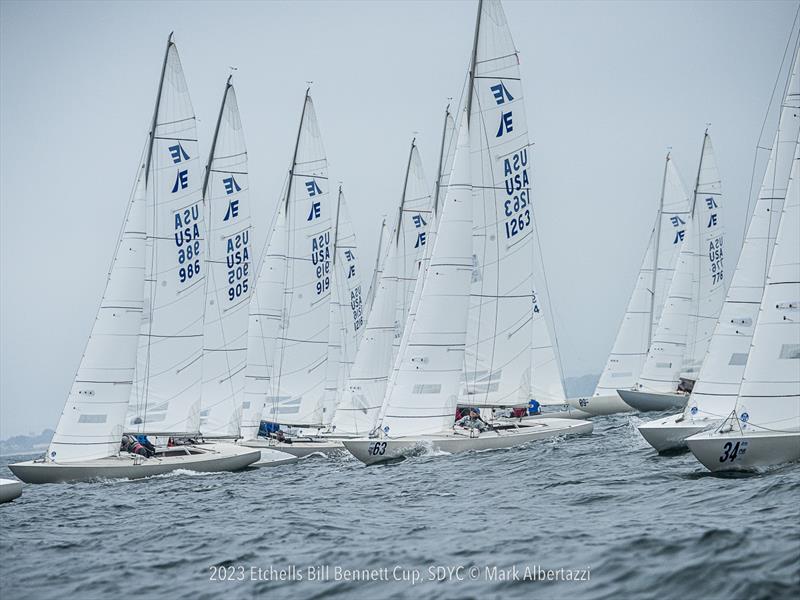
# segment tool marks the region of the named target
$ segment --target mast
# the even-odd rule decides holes
[[[412,138],[411,147],[410,147],[402,194],[401,199],[398,216],[398,221],[396,229],[396,241],[399,241],[402,219],[402,215],[404,207],[411,162],[415,145],[415,138]]]
[[[285,200],[285,208],[288,212],[288,206],[291,193],[294,175],[294,170],[296,165],[296,161],[300,138],[305,115],[306,107],[308,100],[309,100],[310,86],[306,90],[301,117],[298,128],[295,147],[294,149],[291,168],[289,174],[289,180]]]
[[[231,86],[232,73],[228,78],[226,82],[220,109],[213,136],[208,161],[206,166],[204,179],[202,187],[202,196],[204,203],[206,200],[206,196],[207,188],[211,171],[212,161],[213,161],[220,127],[223,114],[227,98],[228,91]]]
[[[146,160],[145,177],[145,185],[149,179],[150,167],[155,136],[155,131],[160,104],[166,67],[170,48],[174,45],[173,38],[173,31],[169,35],[163,61],[161,73],[153,115],[151,123],[150,135]]]
[[[663,213],[665,189],[668,165],[670,160],[670,153],[668,152],[666,156],[659,206],[657,214],[655,233],[656,234],[655,241],[653,261],[653,270],[651,282],[650,297],[650,314],[648,328],[648,350],[652,342],[653,328],[653,321],[657,276],[659,251],[661,232],[661,221]]]
[[[336,212],[336,216],[334,226],[333,253],[332,251],[331,269],[335,266],[338,243],[339,223],[340,209],[342,194],[342,187],[343,186],[339,185],[337,201]]]
[[[446,136],[448,120],[450,116],[450,106],[449,102],[446,108],[444,121],[443,124],[439,158],[437,172],[437,178],[435,188],[435,192],[433,204],[433,211],[434,217],[438,212],[438,205],[440,193],[442,173]]]
[[[467,122],[469,125],[470,119],[474,86],[475,73],[477,57],[478,41],[479,37],[483,0],[479,0],[477,14],[474,36],[472,53],[470,67],[466,111]]]

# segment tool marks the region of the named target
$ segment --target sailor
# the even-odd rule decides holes
[[[488,429],[488,425],[481,419],[479,409],[470,407],[468,415],[463,417],[456,422],[454,425],[470,429],[477,429],[480,431],[484,431]]]
[[[146,435],[136,435],[136,440],[148,451],[149,455],[155,455],[156,451],[155,447],[148,439]]]

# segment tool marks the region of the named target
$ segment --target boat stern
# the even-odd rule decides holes
[[[701,463],[712,472],[733,471],[754,471],[800,460],[800,432],[748,432],[736,431],[722,432],[718,430],[706,431],[693,435],[686,440],[690,450]]]

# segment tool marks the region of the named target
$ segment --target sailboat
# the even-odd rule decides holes
[[[638,428],[642,435],[659,453],[687,447],[684,438],[715,426],[729,415],[735,406],[746,364],[775,242],[792,166],[794,147],[800,131],[800,51],[795,57],[769,158],[757,201],[754,206],[737,265],[702,367],[685,409],[680,413],[645,423]]]
[[[10,502],[22,495],[22,481],[0,478],[0,504]]]
[[[107,478],[140,478],[182,469],[197,471],[223,471],[243,468],[259,459],[259,453],[229,444],[215,444],[204,447],[189,445],[161,448],[150,458],[120,450],[123,433],[192,437],[198,435],[203,332],[204,272],[202,265],[205,244],[196,122],[177,50],[170,33],[165,54],[152,123],[99,310],[57,429],[44,458],[8,466],[16,476],[28,483],[49,483]],[[125,418],[130,407],[132,418]]]
[[[326,367],[329,355],[331,306],[334,277],[332,273],[335,207],[331,200],[327,160],[310,90],[306,90],[285,196],[281,202],[250,306],[247,360],[245,372],[245,405],[242,410],[242,446],[277,449],[301,457],[315,452],[341,448],[340,442],[320,437],[326,429],[326,386],[329,375]],[[262,421],[266,422],[269,438],[258,437]]]
[[[690,221],[660,321],[634,390],[617,389],[618,393],[625,403],[640,411],[660,411],[684,407],[703,360],[725,297],[723,230],[723,205],[720,180],[709,133],[705,130],[693,201]]]
[[[735,405],[729,416],[715,429],[698,433],[685,439],[689,448],[698,460],[711,471],[752,470],[800,460],[800,140],[796,140],[792,171],[751,345]]]
[[[466,105],[460,124],[453,169],[439,218],[427,272],[412,303],[413,315],[409,317],[373,437],[343,440],[345,447],[362,462],[370,464],[402,457],[426,447],[449,453],[480,449],[505,448],[555,435],[592,432],[591,422],[565,419],[544,419],[529,427],[497,426],[483,432],[453,427],[457,404],[486,407],[527,405],[530,383],[531,322],[530,317],[531,285],[529,259],[531,223],[527,132],[516,51],[499,1],[479,2]]]
[[[424,252],[429,245],[432,217],[431,197],[426,184],[416,140],[412,140],[405,172],[403,188],[396,219],[387,240],[373,299],[372,308],[368,316],[364,333],[338,404],[332,426],[336,437],[352,437],[368,435],[374,428],[408,317],[413,291],[422,270]]]
[[[225,85],[202,188],[202,196],[206,210],[205,218],[208,228],[205,287],[205,302],[203,335],[202,380],[200,415],[200,434],[207,441],[215,439],[233,441],[240,439],[249,318],[248,309],[254,282],[252,236],[249,191],[248,157],[235,89],[229,76]],[[291,455],[270,449],[261,449],[261,459],[253,466],[286,464],[298,460]]]
[[[617,389],[633,389],[640,375],[653,339],[653,333],[658,327],[667,297],[668,290],[675,273],[676,262],[684,241],[690,218],[690,197],[684,186],[669,152],[665,159],[658,210],[649,241],[628,306],[603,372],[591,397],[569,399],[570,407],[595,415],[604,415],[633,410],[619,396]]]

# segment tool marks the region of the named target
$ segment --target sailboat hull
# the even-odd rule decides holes
[[[29,461],[9,465],[9,469],[22,481],[34,484],[91,481],[101,479],[137,479],[165,474],[178,470],[201,472],[220,472],[241,470],[260,459],[260,452],[230,444],[205,444],[196,446],[180,446],[168,449],[151,458],[145,458],[127,453],[116,456],[80,462],[62,463],[39,461]]]
[[[20,496],[22,492],[22,482],[8,479],[0,479],[0,503],[4,503],[12,501]]]
[[[300,459],[296,456],[273,448],[261,448],[259,460],[251,464],[252,467],[269,467],[278,466],[295,463]]]
[[[631,406],[627,404],[616,394],[612,395],[596,396],[581,398],[571,398],[567,400],[568,405],[573,409],[585,412],[592,416],[601,416],[626,412],[633,412]]]
[[[254,440],[249,440],[241,443],[242,446],[250,448],[278,450],[282,453],[289,454],[296,458],[303,458],[316,453],[328,455],[342,453],[344,452],[344,447],[340,439],[330,438],[312,438],[307,441],[296,441],[291,443],[279,442],[273,439],[268,439],[259,438]]]
[[[686,441],[691,451],[700,462],[712,472],[731,471],[753,471],[800,460],[800,432],[783,433],[769,432],[749,432],[733,431],[722,433],[715,431],[707,431],[689,437]]]
[[[394,439],[371,439],[367,438],[343,440],[344,447],[359,460],[368,465],[379,463],[428,452],[453,454],[473,450],[484,450],[508,448],[516,446],[532,441],[564,435],[590,434],[593,429],[593,423],[574,419],[541,419],[524,427],[497,431],[487,431],[477,435],[457,432],[432,435],[412,436]]]
[[[643,438],[659,453],[669,452],[687,448],[686,438],[718,424],[716,420],[704,420],[697,421],[686,419],[682,412],[662,419],[657,419],[640,425],[638,429]]]
[[[656,393],[627,390],[618,390],[618,393],[624,402],[636,410],[640,412],[664,411],[674,409],[682,409],[686,406],[689,394],[672,394]]]

